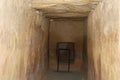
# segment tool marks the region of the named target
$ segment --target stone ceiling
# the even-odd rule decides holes
[[[32,7],[37,10],[41,11],[46,17],[53,18],[64,18],[66,17],[71,18],[69,17],[74,18],[83,17],[87,17],[91,10],[93,10],[95,8],[99,1],[97,0],[44,0],[40,1],[33,1],[32,3]]]

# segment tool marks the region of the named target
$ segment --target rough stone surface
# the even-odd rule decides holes
[[[44,13],[44,15],[47,17],[51,17],[49,18],[53,17],[57,17],[55,18],[60,17],[84,17],[88,16],[89,12],[95,8],[98,3],[99,0],[51,0],[53,1],[49,0],[39,0],[41,1],[37,0],[33,0],[35,1],[31,2],[33,8],[37,9]]]
[[[46,65],[44,60],[46,60],[46,55],[47,47],[46,49],[47,39],[47,19],[43,19],[45,18],[40,16],[34,10],[29,7],[29,0],[1,0],[0,3],[0,80],[37,80],[36,77],[37,76],[39,75],[41,78],[41,74],[46,70]],[[40,77],[39,79],[40,80]]]
[[[88,19],[88,80],[120,80],[120,67],[119,69],[120,63],[120,36],[120,9],[119,4],[120,6],[120,1],[118,0],[101,0],[101,1],[95,10],[90,13]]]

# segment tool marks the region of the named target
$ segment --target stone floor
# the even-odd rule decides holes
[[[83,76],[82,71],[74,72],[59,72],[53,71],[49,71],[45,79],[46,80],[85,80],[84,78],[84,74]]]

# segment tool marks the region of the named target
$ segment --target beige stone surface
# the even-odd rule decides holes
[[[99,0],[32,0],[32,2],[49,2],[53,3],[54,1],[54,3],[67,2],[76,2],[74,1],[79,2],[95,2]]]
[[[120,1],[118,0],[101,0],[101,1],[95,10],[90,13],[88,19],[88,56],[89,54],[88,61],[89,61],[88,68],[88,80],[120,80],[120,46],[120,27],[120,9],[119,4],[120,6]]]
[[[47,17],[57,18],[72,17],[72,18],[77,17],[83,17],[88,16],[88,25],[87,29],[88,33],[87,37],[88,47],[88,80],[120,80],[119,75],[120,77],[120,48],[120,9],[119,4],[120,6],[120,1],[118,0],[100,0],[100,4],[96,7],[98,0],[1,0],[0,3],[0,80],[42,80],[43,76],[44,76],[47,69],[47,42],[48,32],[48,20],[38,12],[36,12],[35,9],[40,9],[44,14]],[[61,23],[65,23],[64,25],[57,23],[58,26],[60,26],[57,31],[61,33],[65,33],[64,32],[60,32],[62,31],[70,29],[71,31],[75,30],[80,35],[70,35],[70,37],[79,37],[72,41],[78,40],[79,44],[76,48],[77,49],[79,48],[81,54],[82,53],[82,47],[79,45],[83,44],[82,41],[82,34],[79,33],[83,31],[83,23],[79,22],[77,24],[77,20],[75,23],[71,22],[66,23],[62,20]],[[81,55],[78,54],[75,64],[76,65],[72,67],[74,71],[75,70],[81,69],[79,63],[83,63],[78,59],[81,59]],[[55,61],[54,60],[49,64],[55,65]],[[69,41],[69,37],[65,37],[64,40]],[[66,33],[70,33],[70,31],[66,31]],[[59,40],[57,41],[62,40],[56,36]],[[54,27],[56,27],[56,24],[54,24]],[[66,28],[64,26],[66,26],[70,28]],[[54,56],[53,54],[53,59],[55,59]],[[53,69],[57,68],[54,66]],[[52,38],[54,42],[54,40],[56,39]],[[89,16],[88,12],[90,12]],[[61,31],[60,30],[59,28],[61,28]],[[54,47],[50,47],[53,48],[54,50]],[[72,27],[75,26],[74,28]]]
[[[0,3],[0,80],[36,80],[36,76],[41,76],[41,75],[46,69],[46,64],[44,64],[46,59],[47,47],[46,49],[47,41],[47,26],[48,20],[44,18],[44,17],[37,14],[35,10],[29,7],[29,4],[30,0],[1,0]]]
[[[52,16],[57,17],[77,17],[75,16],[80,17],[84,17],[88,16],[88,13],[95,8],[99,1],[100,0],[51,0],[53,1],[49,0],[40,0],[42,1],[36,0],[38,1],[34,0],[36,1],[31,2],[33,8],[34,8],[41,11],[42,12],[48,17],[54,17]]]
[[[56,70],[57,66],[56,51],[56,46],[57,42],[74,42],[75,44],[75,61],[72,65],[71,63],[71,71],[74,71],[81,70],[82,62],[83,45],[83,40],[84,32],[83,34],[84,24],[84,20],[56,20],[58,19],[55,20],[50,22],[50,39],[49,44],[50,42],[49,46],[50,44],[49,48],[50,50],[49,56],[50,54],[50,64],[49,62],[50,69],[55,70]],[[67,68],[67,66],[65,65],[61,66],[60,65],[60,70],[66,70]]]

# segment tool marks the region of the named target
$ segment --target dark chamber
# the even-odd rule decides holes
[[[56,48],[57,52],[56,51],[57,55],[57,56],[59,60],[59,63],[74,63],[75,57],[75,46],[74,48],[75,44],[72,42],[58,42],[57,45],[57,50]]]

